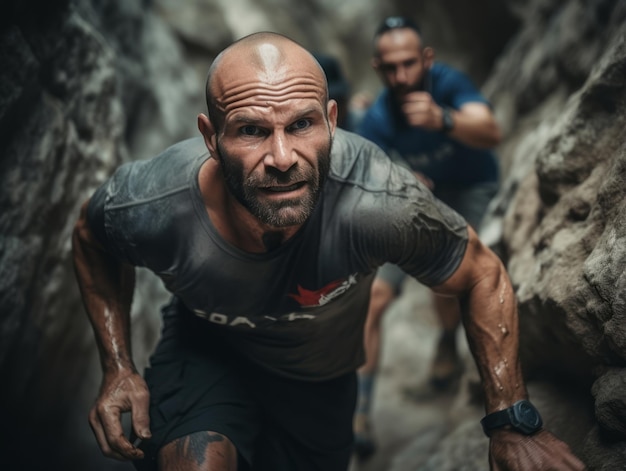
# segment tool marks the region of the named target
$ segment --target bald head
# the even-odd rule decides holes
[[[206,95],[209,117],[216,129],[221,129],[225,114],[237,107],[247,106],[253,101],[264,100],[269,103],[303,87],[307,87],[309,95],[313,94],[325,103],[328,99],[328,92],[325,74],[316,60],[308,51],[294,41],[280,34],[268,32],[261,32],[247,36],[235,42],[220,53],[213,62],[209,70],[206,86]]]

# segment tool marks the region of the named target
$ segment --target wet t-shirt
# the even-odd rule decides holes
[[[201,137],[180,142],[152,159],[124,164],[97,190],[90,202],[88,213],[90,226],[114,256],[133,265],[148,268],[162,279],[167,289],[178,298],[188,311],[203,319],[241,354],[277,374],[305,380],[322,380],[332,378],[356,369],[364,360],[362,340],[371,284],[377,267],[386,262],[393,262],[424,284],[432,286],[442,283],[456,270],[464,254],[467,242],[466,222],[455,212],[440,202],[405,169],[392,163],[379,147],[356,135],[337,129],[333,143],[330,173],[314,212],[297,234],[276,249],[266,253],[248,253],[226,242],[213,226],[204,205],[198,182],[199,168],[209,156]]]

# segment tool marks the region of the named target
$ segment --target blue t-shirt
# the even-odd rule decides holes
[[[389,90],[385,89],[377,98],[367,112],[360,124],[358,133],[377,144],[395,160],[401,159],[411,169],[427,176],[438,186],[449,185],[469,185],[479,183],[498,182],[498,164],[496,156],[491,150],[472,148],[459,142],[440,131],[430,131],[409,125]],[[463,105],[470,102],[488,103],[466,75],[442,63],[435,63],[425,77],[425,91],[429,92],[438,105],[458,109]]]

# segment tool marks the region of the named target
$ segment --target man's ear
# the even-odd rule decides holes
[[[338,103],[333,99],[329,99],[327,106],[327,113],[331,134],[333,137],[334,135],[337,124],[338,108]]]
[[[380,61],[377,57],[373,57],[370,62],[371,66],[375,71],[379,72],[380,62]]]
[[[197,119],[198,124],[198,128],[204,139],[205,144],[211,155],[215,158],[219,154],[216,152],[217,146],[217,138],[215,130],[213,125],[207,115],[200,113]]]
[[[425,47],[422,52],[424,65],[426,69],[427,68],[430,69],[433,64],[434,60],[435,52],[433,48],[431,47]]]

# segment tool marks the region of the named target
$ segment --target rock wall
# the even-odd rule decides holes
[[[286,0],[126,0],[120,3],[97,0],[8,0],[0,8],[0,184],[0,376],[7,379],[0,397],[4,424],[0,449],[21,459],[21,469],[132,469],[101,458],[86,422],[87,410],[98,388],[100,373],[93,337],[78,294],[70,258],[70,232],[81,203],[120,162],[149,156],[179,139],[195,134],[195,116],[204,109],[203,82],[209,61],[231,40],[259,29],[286,33],[310,48],[338,55],[355,90],[375,92],[379,84],[369,67],[371,33],[382,16],[399,11],[417,18],[439,57],[469,71],[492,100],[507,137],[499,150],[506,178],[485,233],[507,262],[520,299],[523,361],[533,388],[546,406],[565,403],[579,408],[580,421],[563,405],[552,421],[593,469],[617,469],[625,460],[626,422],[623,391],[626,342],[624,315],[624,127],[625,9],[623,0],[502,2],[449,0],[438,2],[315,1],[295,4]],[[142,368],[159,331],[159,318],[154,306],[167,296],[151,274],[142,272],[133,308],[134,350],[138,365]],[[470,440],[457,430],[477,430],[474,423],[453,431],[432,459],[433,469],[460,469],[449,451],[472,443],[485,445],[485,439]],[[554,387],[556,376],[575,385],[566,392]],[[567,435],[575,422],[581,433]]]
[[[1,448],[5,456],[15,456],[25,469],[87,469],[111,469],[112,463],[102,460],[88,429],[85,415],[98,387],[100,376],[93,336],[79,298],[70,258],[70,233],[80,205],[115,166],[132,157],[144,157],[180,138],[188,136],[195,118],[194,104],[197,91],[202,88],[192,68],[184,62],[182,48],[163,21],[139,2],[5,1],[0,44],[0,180],[3,186],[0,195],[0,310],[2,317],[0,336],[0,375],[4,379],[0,401],[5,424]],[[148,325],[146,329],[137,329],[135,342],[139,364],[145,363],[146,347],[156,336],[159,321],[154,310],[142,309],[142,296],[138,296],[133,322]],[[147,283],[141,290],[151,294],[154,284]],[[145,54],[152,49],[160,53]]]
[[[528,377],[560,378],[590,395],[589,402],[597,422],[586,433],[584,443],[578,451],[592,469],[623,469],[626,465],[626,398],[624,386],[626,379],[626,279],[623,274],[626,264],[626,172],[626,2],[593,1],[556,4],[550,9],[539,1],[527,15],[524,28],[511,49],[498,65],[488,84],[497,103],[502,99],[501,116],[510,113],[509,127],[512,137],[509,146],[516,171],[507,184],[518,185],[505,213],[503,228],[503,252],[519,298],[523,361]],[[517,80],[506,80],[514,57],[525,58],[515,66]]]

